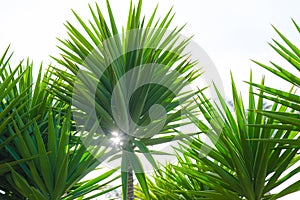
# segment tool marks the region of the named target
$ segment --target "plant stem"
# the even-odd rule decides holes
[[[133,180],[134,182],[133,177],[133,171],[131,166],[129,162],[128,165],[128,172],[127,187],[127,196],[128,200],[134,200],[134,185]]]

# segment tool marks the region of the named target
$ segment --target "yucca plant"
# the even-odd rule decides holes
[[[1,88],[0,88],[2,92],[0,98],[1,107],[0,108],[1,113],[0,118],[1,122],[0,131],[1,135],[3,135],[3,131],[6,127],[6,126],[11,120],[11,115],[9,115],[12,109],[17,105],[21,103],[20,99],[26,95],[27,94],[21,94],[24,96],[15,96],[15,101],[11,102],[7,102],[7,97],[11,95],[12,91],[11,88],[14,88],[17,84],[17,80],[21,78],[23,74],[17,74],[19,66],[12,72],[10,67],[8,63],[12,55],[8,55],[9,48],[9,46],[3,54],[0,61],[0,83]],[[19,75],[19,77],[16,76]]]
[[[300,49],[291,41],[286,37],[277,29],[273,27],[277,33],[284,43],[280,43],[280,42],[274,39],[273,42],[275,44],[270,44],[271,47],[287,62],[287,66],[284,66],[271,62],[271,66],[260,63],[261,62],[253,61],[260,66],[274,74],[284,80],[292,84],[294,89],[298,90],[300,86],[299,72],[300,70]],[[282,113],[267,111],[257,111],[262,113],[267,116],[279,121],[283,124],[280,128],[287,129],[296,129],[300,130],[300,121],[299,117],[300,105],[300,97],[298,91],[296,93],[292,91],[285,90],[285,91],[277,89],[273,87],[251,83],[255,86],[264,91],[264,98],[268,99],[286,106],[293,110],[298,111],[294,113]],[[300,34],[300,28],[294,20],[292,20],[297,30]],[[300,145],[299,139],[294,143]],[[281,142],[286,142],[282,140]]]
[[[156,170],[154,174],[150,177],[148,177],[148,185],[151,197],[151,199],[156,200],[172,200],[199,199],[203,198],[202,193],[206,192],[210,193],[211,192],[208,186],[200,182],[197,177],[192,174],[182,172],[174,168],[174,164],[168,164],[159,170]],[[176,157],[181,161],[177,164],[181,167],[186,167],[188,163],[191,164],[196,164],[188,157],[181,158],[180,156]],[[135,194],[138,199],[145,199],[145,196],[140,187],[136,186],[137,188]],[[204,171],[205,169],[201,167],[201,163],[197,162],[199,171]]]
[[[38,157],[37,155],[30,157],[23,158],[14,152],[10,147],[16,139],[16,135],[11,128],[13,122],[17,121],[21,121],[24,123],[22,129],[28,128],[34,119],[42,120],[43,116],[47,114],[44,111],[46,107],[40,106],[40,104],[46,104],[46,101],[41,101],[41,99],[45,100],[48,98],[41,98],[45,95],[45,91],[38,91],[39,87],[38,83],[34,89],[33,87],[32,64],[28,61],[26,62],[22,61],[15,67],[11,67],[11,59],[14,53],[10,53],[8,46],[1,59],[0,64],[1,68],[0,72],[1,72],[0,82],[1,86],[0,117],[1,124],[0,133],[0,138],[1,172],[2,176],[0,185],[1,189],[5,194],[1,194],[1,198],[17,198],[21,198],[20,194],[8,183],[5,177],[9,174],[12,168],[19,169],[21,165]]]
[[[26,106],[28,97],[28,92],[30,88],[24,88],[24,90],[19,92],[17,89],[20,80],[25,76],[26,72],[20,72],[22,67],[21,63],[14,68],[16,69],[12,69],[10,65],[10,61],[13,53],[9,53],[9,46],[3,54],[0,60],[0,88],[1,92],[0,97],[0,154],[1,161],[0,166],[0,174],[1,178],[0,183],[0,189],[7,194],[16,198],[20,198],[20,195],[11,187],[7,183],[5,179],[6,174],[10,172],[10,168],[14,167],[14,168],[24,161],[34,159],[32,158],[16,160],[6,151],[8,145],[15,139],[16,135],[14,134],[9,134],[7,127],[14,119],[18,118],[13,110],[19,110]],[[5,199],[2,194],[1,197]]]
[[[106,187],[113,181],[119,177],[111,176],[117,169],[113,169],[101,174],[93,180],[80,181],[82,178],[97,167],[101,162],[100,156],[104,154],[100,152],[98,157],[89,153],[81,142],[77,132],[74,131],[73,120],[68,112],[69,105],[57,99],[50,93],[47,83],[52,75],[51,71],[47,70],[43,76],[41,66],[34,82],[34,69],[32,63],[28,62],[21,62],[13,71],[10,66],[10,61],[11,55],[8,56],[8,48],[1,60],[1,90],[2,88],[0,107],[1,133],[0,137],[1,173],[0,188],[2,191],[0,195],[1,199],[68,199],[72,199],[86,197],[90,192],[94,192],[87,199],[101,195],[120,186]]]
[[[118,135],[118,145],[106,144],[106,146],[112,146],[121,159],[123,199],[133,199],[132,171],[134,171],[147,199],[150,198],[143,167],[136,153],[142,153],[154,167],[156,165],[152,155],[153,151],[148,147],[171,141],[179,137],[174,130],[182,125],[181,110],[188,104],[190,97],[194,95],[193,91],[179,92],[186,86],[199,76],[198,71],[191,70],[195,63],[189,61],[182,52],[187,45],[188,39],[180,40],[180,27],[168,32],[167,30],[174,16],[170,10],[162,20],[155,20],[156,8],[148,20],[141,15],[142,4],[140,0],[137,6],[130,5],[127,24],[120,32],[115,20],[109,3],[107,0],[108,21],[104,18],[101,10],[96,3],[96,9],[90,8],[92,20],[87,23],[74,13],[81,26],[81,30],[67,21],[66,26],[70,39],[60,41],[61,43],[59,47],[62,51],[62,58],[55,58],[66,70],[53,67],[57,76],[61,82],[52,84],[52,90],[63,100],[73,103],[74,111],[78,118],[77,125],[81,128],[86,124],[85,131],[100,137],[99,143],[103,144],[105,139],[108,143]],[[89,126],[93,127],[97,123],[102,130],[93,131]],[[160,105],[154,109],[153,105]]]
[[[209,137],[211,142],[207,143],[199,137],[194,139],[187,139],[188,143],[183,143],[182,147],[177,150],[183,155],[178,157],[179,165],[172,165],[170,170],[169,168],[163,169],[163,175],[154,176],[155,183],[158,183],[158,187],[153,187],[152,192],[158,200],[165,193],[172,194],[173,198],[184,199],[226,199],[230,200],[239,199],[255,200],[268,199],[277,199],[300,189],[299,181],[295,183],[289,183],[290,178],[297,174],[300,169],[296,164],[300,157],[297,153],[299,150],[299,146],[290,144],[283,145],[268,141],[271,139],[290,139],[296,137],[299,131],[291,129],[285,130],[275,128],[281,124],[272,119],[268,119],[260,113],[255,112],[255,110],[261,110],[266,99],[262,98],[265,93],[261,92],[257,100],[254,95],[252,86],[250,86],[249,93],[248,110],[244,105],[246,103],[238,93],[234,82],[232,79],[232,88],[234,107],[234,112],[231,111],[222,96],[219,93],[219,98],[220,104],[214,104],[202,93],[197,100],[199,108],[203,115],[205,120],[202,120],[193,115],[189,114],[192,119],[205,136]],[[287,112],[287,107],[274,103],[269,111],[274,112]],[[283,184],[288,185],[276,194],[271,193],[273,189]],[[175,185],[169,189],[158,188],[161,184]]]
[[[99,175],[93,179],[84,181],[80,181],[86,175],[97,168],[101,163],[98,158],[104,156],[105,151],[99,152],[97,156],[91,154],[76,136],[71,129],[72,121],[70,114],[64,115],[55,114],[50,109],[47,123],[47,128],[42,133],[36,121],[34,121],[32,131],[28,130],[21,130],[18,128],[19,124],[15,123],[13,128],[17,136],[13,144],[9,146],[11,150],[21,158],[39,157],[20,165],[22,171],[17,171],[13,169],[11,174],[7,176],[8,181],[20,194],[29,199],[36,200],[47,199],[51,200],[68,199],[90,199],[97,197],[119,187],[118,185],[105,189],[113,181],[120,177],[113,178],[111,175],[118,169],[113,169]],[[95,192],[94,194],[89,196],[89,192]]]

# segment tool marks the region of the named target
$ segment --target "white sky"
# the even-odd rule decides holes
[[[259,81],[262,70],[248,59],[253,59],[264,62],[271,60],[277,60],[279,58],[267,44],[273,37],[278,38],[270,26],[273,24],[293,41],[299,44],[299,35],[291,22],[291,18],[296,20],[300,25],[300,1],[298,0],[219,0],[166,0],[162,1],[154,0],[144,0],[144,8],[143,12],[148,16],[159,1],[158,16],[163,16],[173,4],[176,15],[173,24],[174,26],[188,23],[183,32],[186,36],[194,35],[194,39],[209,55],[216,65],[224,83],[225,88],[230,88],[229,84],[229,71],[232,70],[237,82],[242,84],[241,80],[248,80],[250,67],[252,68],[256,77],[255,80]],[[63,24],[66,20],[75,21],[70,9],[72,8],[81,16],[86,19],[90,17],[87,4],[95,2],[88,0],[54,0],[50,1],[30,0],[23,1],[19,0],[12,0],[8,1],[2,1],[0,5],[0,53],[4,50],[8,44],[11,44],[11,48],[15,53],[14,61],[29,57],[35,61],[37,67],[41,61],[48,63],[52,62],[48,55],[57,55],[58,52],[56,46],[58,43],[56,37],[64,38],[66,31]],[[126,19],[129,4],[129,0],[111,0],[112,7],[118,22],[124,23]],[[268,75],[266,83],[276,85],[281,88],[289,86],[277,80],[272,82],[273,77],[263,71],[263,73]],[[104,0],[98,0],[100,7],[105,8]],[[299,199],[296,194],[284,199]],[[224,90],[229,93],[230,89]]]
[[[286,1],[278,0],[249,0],[245,1],[235,0],[212,0],[208,1],[198,0],[166,0],[162,1],[154,0],[144,0],[144,13],[148,16],[158,1],[159,3],[158,16],[163,16],[173,4],[176,15],[173,24],[175,26],[187,23],[187,27],[182,32],[187,36],[194,35],[194,39],[209,55],[215,63],[221,75],[225,85],[229,84],[229,70],[232,70],[237,80],[248,80],[249,74],[249,69],[252,67],[256,75],[261,69],[254,64],[248,59],[253,59],[261,61],[276,60],[278,57],[267,44],[276,35],[269,24],[273,24],[293,40],[299,42],[299,36],[297,39],[297,32],[294,28],[290,18],[293,18],[300,23],[300,0],[290,0]],[[57,42],[56,37],[64,38],[66,32],[63,24],[66,20],[75,21],[70,9],[72,8],[84,17],[89,18],[87,3],[95,3],[89,0],[84,1],[76,0],[56,0],[48,1],[28,0],[24,1],[16,0],[2,1],[0,8],[0,22],[1,26],[0,37],[0,49],[1,51],[9,44],[13,45],[11,49],[15,51],[15,60],[20,60],[25,57],[30,57],[37,64],[43,60],[45,64],[51,62],[49,55],[57,55]],[[129,2],[129,0],[110,0],[117,19],[121,23],[125,23]],[[104,0],[97,1],[105,9]],[[257,81],[261,77],[257,75]],[[274,80],[269,77],[269,81]]]

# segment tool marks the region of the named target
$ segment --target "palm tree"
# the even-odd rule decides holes
[[[9,64],[12,56],[9,52],[9,46],[3,54],[0,60],[0,87],[1,91],[0,98],[0,145],[0,153],[1,157],[0,174],[1,175],[0,186],[1,191],[15,198],[20,198],[21,196],[15,191],[13,187],[9,186],[6,181],[5,177],[9,172],[11,167],[17,167],[21,163],[27,160],[31,160],[33,158],[15,160],[8,154],[6,150],[8,145],[15,139],[16,135],[8,133],[7,127],[13,120],[18,118],[13,111],[17,109],[20,110],[28,102],[24,101],[28,98],[27,90],[28,92],[29,88],[24,89],[24,91],[19,93],[16,90],[19,82],[26,74],[21,72],[21,64],[19,64],[13,71]],[[6,196],[0,195],[6,200]]]
[[[153,176],[148,178],[148,185],[151,197],[151,199],[156,200],[185,200],[189,199],[190,200],[197,199],[201,198],[201,193],[207,192],[211,192],[209,187],[198,180],[198,177],[195,177],[194,174],[190,174],[176,169],[176,165],[172,164],[167,164],[167,165],[156,171]],[[179,167],[186,167],[188,164],[193,165],[193,161],[187,156],[183,157],[178,156],[178,160],[180,160],[178,164]],[[145,199],[145,195],[139,187],[137,187],[135,193],[138,199]],[[200,163],[197,163],[199,171],[206,171],[204,167],[202,168]]]
[[[94,197],[105,193],[118,187],[118,186],[106,190],[106,186],[116,179],[111,176],[117,169],[113,169],[101,175],[93,180],[79,181],[86,175],[97,167],[100,163],[99,159],[88,153],[74,130],[73,123],[69,110],[70,105],[57,100],[49,91],[49,87],[46,83],[51,79],[52,74],[49,70],[42,76],[42,67],[41,65],[35,84],[33,81],[33,65],[29,62],[22,62],[12,71],[10,67],[10,61],[11,55],[6,58],[8,52],[8,48],[1,60],[1,89],[2,89],[0,106],[1,133],[0,137],[1,153],[1,176],[0,187],[2,191],[0,195],[2,199],[47,199],[51,200],[58,199],[73,199],[86,196],[89,192],[95,192]]]
[[[191,114],[189,114],[196,126],[210,139],[210,143],[206,143],[200,136],[193,139],[188,138],[177,151],[182,154],[178,154],[178,164],[168,166],[154,176],[154,183],[150,184],[153,199],[169,199],[165,196],[170,194],[170,199],[228,199],[232,200],[237,199],[257,200],[266,199],[277,199],[293,192],[299,191],[299,181],[295,183],[288,183],[291,177],[298,173],[300,169],[296,164],[300,157],[297,153],[300,147],[292,144],[288,144],[280,145],[270,141],[271,138],[283,140],[293,138],[298,134],[298,130],[288,129],[289,130],[275,129],[281,124],[272,119],[269,119],[260,113],[254,111],[262,109],[265,101],[263,91],[261,91],[259,97],[256,99],[253,93],[253,88],[250,83],[249,93],[248,110],[247,112],[244,106],[245,102],[238,93],[234,82],[232,78],[232,89],[234,104],[234,112],[232,112],[221,95],[219,94],[220,105],[215,105],[202,93],[197,100],[199,108],[203,114],[205,120],[202,120]],[[287,112],[287,107],[274,103],[271,108],[270,112]],[[275,188],[282,184],[289,184],[285,188],[275,194],[269,193]],[[139,194],[143,200],[143,195]]]
[[[80,198],[91,199],[98,196],[115,189],[119,187],[119,185],[104,191],[105,187],[115,180],[120,177],[109,178],[117,169],[113,169],[90,180],[84,181],[79,181],[101,164],[98,158],[103,157],[105,152],[99,153],[97,157],[88,152],[85,147],[76,136],[74,132],[70,130],[72,121],[70,117],[70,112],[66,117],[56,116],[50,109],[48,118],[46,134],[41,131],[36,121],[33,122],[33,132],[21,130],[15,125],[14,130],[17,138],[9,148],[21,158],[30,158],[38,155],[38,158],[31,161],[28,161],[21,165],[22,170],[18,172],[11,168],[12,173],[7,178],[8,182],[21,194],[26,198],[34,200],[47,199],[52,200],[65,199],[63,200]],[[85,196],[92,192],[98,192],[90,196]],[[46,136],[48,138],[42,138]]]
[[[276,40],[272,40],[275,44],[269,44],[291,67],[283,67],[271,61],[271,66],[266,65],[256,61],[253,61],[260,66],[284,80],[292,84],[294,89],[298,89],[300,85],[300,81],[298,73],[300,69],[300,51],[298,47],[286,37],[277,29],[273,27],[282,40],[283,40],[284,44],[281,43]],[[294,90],[290,91],[284,91],[271,87],[264,86],[257,84],[251,83],[255,86],[264,91],[264,98],[268,99],[272,101],[276,102],[288,107],[293,110],[298,111],[294,113],[278,113],[263,111],[257,111],[262,113],[267,116],[279,121],[283,124],[280,128],[287,129],[296,129],[300,130],[300,122],[299,117],[300,105],[300,101],[299,94],[294,92]],[[294,20],[292,20],[298,32],[300,33],[300,28]],[[295,141],[296,144],[300,144],[299,141]],[[282,140],[281,142],[286,142]]]
[[[196,92],[190,91],[181,92],[183,88],[199,76],[199,72],[192,69],[195,63],[188,60],[187,55],[181,55],[189,40],[187,39],[180,41],[179,33],[183,27],[176,28],[172,31],[167,31],[174,16],[170,10],[162,20],[155,20],[156,7],[148,21],[141,15],[142,1],[140,0],[137,6],[130,5],[127,24],[120,32],[116,24],[109,2],[107,0],[107,9],[110,20],[106,20],[97,4],[94,10],[90,5],[90,11],[92,15],[92,20],[86,23],[74,12],[77,19],[81,26],[80,30],[67,21],[66,26],[70,38],[66,40],[60,40],[61,58],[55,58],[66,70],[53,67],[55,75],[59,78],[59,82],[53,82],[51,89],[60,99],[73,104],[73,115],[77,124],[77,128],[95,136],[98,140],[91,143],[93,145],[103,146],[107,148],[112,148],[115,154],[114,158],[121,157],[121,166],[123,199],[133,199],[133,171],[138,180],[148,200],[150,197],[143,167],[137,153],[143,154],[151,165],[156,166],[150,146],[161,144],[180,138],[175,130],[183,124],[181,112],[184,107],[189,107],[190,99]],[[115,140],[117,144],[113,144],[111,140]]]

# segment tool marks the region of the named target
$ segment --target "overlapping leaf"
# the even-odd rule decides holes
[[[273,40],[274,44],[269,44],[286,62],[286,66],[284,66],[271,62],[271,66],[267,65],[254,61],[263,68],[269,71],[277,76],[282,79],[292,84],[294,89],[298,90],[300,86],[299,72],[300,70],[300,52],[299,48],[291,41],[286,37],[277,29],[273,27],[284,43],[281,43],[275,39]],[[293,117],[292,119],[288,116],[281,113],[271,113],[267,111],[260,112],[264,115],[274,119],[280,121],[284,124],[288,124],[299,130],[300,124],[299,119],[300,103],[300,99],[298,91],[295,93],[293,89],[292,92],[282,90],[257,84],[251,83],[256,87],[264,91],[264,97],[270,100],[281,104],[290,108],[290,109],[298,111]],[[297,23],[293,19],[293,22],[298,32],[300,33],[300,29]]]
[[[96,5],[95,9],[90,6],[92,20],[86,22],[73,12],[81,27],[77,28],[69,22],[66,23],[69,39],[60,41],[60,46],[62,58],[55,58],[67,71],[55,68],[54,73],[61,81],[52,84],[52,90],[63,100],[74,103],[80,114],[79,118],[84,120],[84,112],[87,120],[92,120],[87,115],[96,111],[96,115],[93,119],[97,120],[102,130],[102,134],[108,138],[112,137],[111,133],[117,131],[122,137],[122,144],[120,150],[129,152],[130,156],[125,158],[126,152],[122,154],[122,169],[127,169],[127,165],[131,165],[140,184],[147,197],[148,193],[142,166],[137,166],[138,161],[135,153],[136,149],[145,154],[150,163],[155,164],[154,160],[147,146],[167,142],[178,137],[173,130],[179,127],[182,122],[181,108],[186,106],[195,92],[191,91],[180,93],[183,88],[197,78],[200,74],[192,69],[195,63],[188,60],[183,51],[190,39],[179,40],[179,33],[183,27],[176,28],[168,32],[173,16],[171,9],[162,20],[155,20],[156,8],[148,20],[142,16],[142,1],[139,1],[137,6],[130,5],[127,24],[121,31],[115,21],[109,2],[107,0],[107,9],[109,20],[105,19],[101,9]],[[150,113],[152,105],[161,105],[160,109],[152,117]],[[122,177],[125,184],[128,177],[125,170]],[[128,187],[123,183],[123,192]],[[125,191],[122,198],[127,199]],[[87,123],[82,120],[82,125]],[[164,119],[163,114],[166,114]]]
[[[262,91],[257,99],[254,97],[252,85],[250,86],[249,93],[248,109],[246,111],[242,98],[238,93],[235,84],[232,79],[233,103],[234,112],[229,108],[222,96],[219,95],[220,107],[211,103],[204,94],[199,95],[197,100],[199,108],[203,113],[205,121],[198,119],[192,115],[190,116],[198,127],[214,144],[208,144],[199,138],[189,139],[178,151],[183,153],[183,158],[178,156],[179,165],[171,165],[155,176],[151,191],[154,196],[153,199],[168,199],[165,195],[170,194],[170,199],[245,199],[253,200],[258,199],[276,199],[299,190],[299,181],[293,184],[288,182],[295,174],[299,173],[299,169],[296,164],[299,159],[299,146],[289,143],[286,144],[283,142],[279,144],[271,141],[285,141],[297,137],[298,131],[291,129],[276,129],[281,124],[275,120],[267,118],[259,112],[255,112],[255,110],[263,110],[264,94]],[[274,103],[269,112],[287,112],[287,107]],[[276,194],[270,194],[271,190],[283,184],[287,186]],[[290,173],[285,173],[288,169]]]
[[[21,62],[13,71],[10,66],[10,60],[11,56],[7,56],[8,49],[1,60],[1,68],[0,87],[1,91],[0,112],[1,129],[0,133],[1,157],[1,178],[0,187],[2,191],[0,199],[72,199],[85,197],[91,192],[97,192],[94,197],[104,194],[112,189],[105,188],[116,178],[110,176],[117,170],[114,169],[101,175],[93,180],[82,182],[80,180],[99,165],[103,159],[99,158],[103,155],[105,151],[99,153],[99,157],[95,157],[88,153],[78,137],[73,130],[73,121],[70,114],[67,111],[69,106],[65,102],[59,101],[49,92],[49,88],[47,84],[53,75],[49,70],[43,75],[41,66],[34,81],[34,69],[31,62]]]

